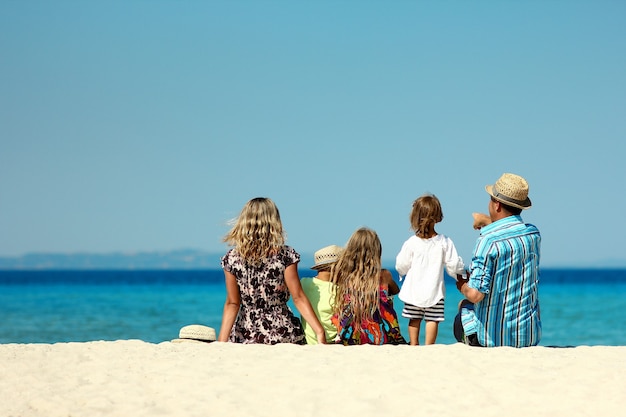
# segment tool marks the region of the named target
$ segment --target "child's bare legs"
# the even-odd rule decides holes
[[[409,322],[408,328],[410,343],[411,346],[419,345],[419,335],[420,331],[421,319],[410,319]]]
[[[426,333],[425,338],[425,343],[426,345],[435,344],[436,339],[438,334],[438,326],[439,322],[437,321],[426,321],[425,329]]]

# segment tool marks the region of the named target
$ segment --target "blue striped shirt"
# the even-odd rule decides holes
[[[468,285],[484,294],[484,298],[476,304],[474,310],[462,309],[462,322],[466,336],[476,332],[479,343],[484,346],[503,346],[522,347],[538,345],[541,337],[541,328],[538,294],[540,247],[541,239],[539,231],[534,225],[523,223],[521,216],[509,216],[482,228],[475,247],[470,269],[471,273]]]

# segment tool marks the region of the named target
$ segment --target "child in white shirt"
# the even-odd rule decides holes
[[[435,195],[425,194],[414,201],[410,217],[411,229],[415,231],[415,235],[411,236],[403,245],[396,258],[396,270],[404,280],[399,295],[405,306],[402,312],[402,316],[409,319],[408,331],[411,345],[419,345],[419,337],[421,321],[426,320],[426,327],[425,344],[434,344],[437,336],[439,322],[444,321],[444,300],[445,296],[444,267],[449,275],[453,277],[464,274],[464,264],[462,259],[458,254],[453,241],[444,235],[438,234],[435,230],[435,224],[441,222],[443,218],[441,204]]]

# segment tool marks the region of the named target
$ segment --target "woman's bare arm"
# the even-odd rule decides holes
[[[240,308],[240,295],[239,288],[234,275],[230,272],[224,271],[227,294],[227,296],[224,307],[221,326],[218,341],[223,342],[227,342],[231,331]]]
[[[322,325],[315,314],[308,298],[302,288],[298,274],[297,267],[297,263],[288,266],[285,270],[285,281],[296,307],[302,316],[315,332],[318,343],[322,344],[326,344],[326,336]]]

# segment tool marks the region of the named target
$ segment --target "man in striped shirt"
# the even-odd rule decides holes
[[[484,187],[491,197],[489,204],[489,216],[474,213],[474,227],[480,230],[470,267],[469,279],[457,279],[457,287],[465,298],[461,303],[454,325],[454,331],[456,339],[471,345],[488,347],[499,346],[524,347],[538,345],[541,335],[541,326],[538,295],[539,269],[541,235],[534,225],[524,223],[520,215],[521,211],[532,206],[528,194],[528,182],[519,175],[504,173],[495,184]]]

